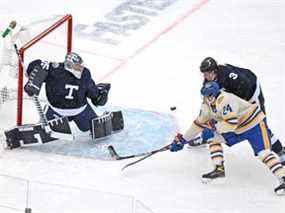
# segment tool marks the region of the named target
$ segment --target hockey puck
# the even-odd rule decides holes
[[[171,106],[170,109],[172,111],[176,110],[176,106]]]

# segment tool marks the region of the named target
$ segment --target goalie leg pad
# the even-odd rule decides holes
[[[73,137],[72,132],[70,127],[69,122],[67,117],[59,117],[61,118],[56,118],[51,120],[48,122],[51,130],[52,130],[51,135],[51,136],[55,138],[59,138],[69,140],[73,140]]]
[[[57,132],[67,134],[71,134],[71,129],[69,125],[69,122],[67,117],[59,117],[61,118],[57,118],[49,121],[49,123],[51,130]]]
[[[18,128],[16,128],[18,127],[14,128],[4,132],[6,138],[7,146],[8,147],[11,149],[20,147],[21,145],[19,139],[20,137],[20,133]]]
[[[50,135],[46,133],[45,129],[43,128],[41,124],[28,124],[26,125],[18,126],[9,130],[5,131],[6,140],[7,142],[7,146],[12,149],[15,148],[22,146],[28,146],[32,144],[41,144],[56,140],[56,139],[51,137]]]
[[[92,122],[92,127],[91,131],[92,139],[94,140],[100,138],[105,137],[112,134],[112,113],[110,112],[106,112],[108,113],[105,113],[101,116],[93,119]]]
[[[115,131],[121,130],[124,129],[124,121],[122,111],[116,111],[112,112],[112,130]]]
[[[93,119],[92,122],[92,126],[91,131],[92,139],[95,139],[93,140],[100,138],[105,137],[112,134],[113,131],[118,131],[123,129],[124,127],[124,122],[123,118],[122,111],[117,111],[113,112],[106,112],[101,116]]]

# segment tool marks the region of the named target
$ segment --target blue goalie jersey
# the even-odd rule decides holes
[[[98,89],[94,81],[92,80],[90,72],[86,67],[82,73],[81,79],[77,79],[73,74],[65,69],[63,63],[47,62],[48,61],[35,60],[29,64],[27,71],[28,76],[35,67],[40,68],[48,72],[48,74],[44,82],[45,82],[46,95],[49,103],[54,107],[62,109],[74,109],[79,108],[87,104],[87,98],[95,99],[98,94]]]

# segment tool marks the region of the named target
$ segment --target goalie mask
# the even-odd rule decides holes
[[[81,57],[77,54],[73,52],[71,52],[67,54],[65,58],[64,65],[65,69],[73,74],[76,78],[80,79],[82,74],[82,72],[84,68],[83,61]]]

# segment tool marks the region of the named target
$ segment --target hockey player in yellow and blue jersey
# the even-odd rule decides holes
[[[206,57],[201,63],[200,67],[200,71],[203,75],[204,79],[204,83],[211,81],[216,81],[222,89],[223,89],[227,92],[232,93],[245,100],[251,103],[257,103],[264,114],[266,114],[265,105],[265,98],[264,98],[260,83],[256,75],[252,71],[248,69],[235,66],[229,64],[219,65],[215,59],[211,57]],[[272,150],[280,157],[282,165],[285,165],[285,149],[282,144],[280,140],[274,135],[270,129],[269,130],[271,140]],[[197,145],[196,143],[192,145]]]
[[[214,170],[206,174],[202,175],[203,180],[212,180],[218,178],[225,177],[224,160],[222,143],[223,141],[231,145],[238,143],[245,140],[248,140],[255,154],[271,171],[280,181],[280,185],[273,190],[278,194],[285,194],[285,167],[283,167],[278,156],[271,150],[271,145],[268,127],[266,121],[266,116],[260,108],[258,104],[246,101],[231,93],[221,90],[217,82],[213,81],[206,82],[200,91],[204,99],[199,116],[195,120],[186,132],[183,137],[176,137],[173,142],[170,148],[171,151],[177,151],[181,150],[186,142],[192,139],[198,134],[202,132],[202,137],[208,144],[211,158],[215,166]],[[205,128],[205,123],[210,122],[213,118],[217,122],[213,128]]]

